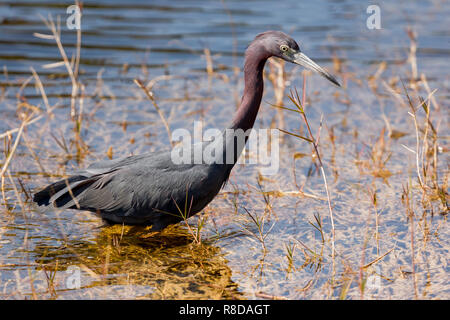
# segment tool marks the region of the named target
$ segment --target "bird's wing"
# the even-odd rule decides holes
[[[100,161],[92,164],[86,169],[77,171],[73,176],[55,183],[42,191],[42,197],[48,199],[41,203],[52,203],[55,207],[89,209],[95,208],[102,209],[111,209],[115,206],[120,206],[120,204],[114,204],[115,195],[108,195],[108,188],[104,187],[113,180],[117,186],[118,179],[127,180],[127,177],[132,178],[134,174],[126,172],[135,170],[126,170],[139,168],[149,164],[157,167],[161,163],[167,162],[167,154],[161,153],[157,155],[147,153],[135,156],[130,156],[113,160]],[[83,206],[82,199],[87,198],[87,193],[91,193],[91,199]],[[133,181],[129,181],[128,185],[134,185]],[[122,202],[126,197],[122,196]],[[106,194],[100,195],[101,191]],[[99,206],[93,206],[95,203]],[[98,199],[94,199],[97,195]]]
[[[95,166],[93,171],[88,167],[88,172],[97,173],[89,178],[91,183],[86,187],[81,184],[83,191],[78,193],[76,197],[63,206],[69,208],[79,207],[80,209],[97,210],[106,214],[111,213],[122,216],[147,214],[153,210],[166,211],[170,213],[178,214],[178,207],[184,209],[186,197],[190,197],[189,193],[195,193],[195,197],[202,198],[207,197],[202,193],[208,193],[208,188],[203,184],[208,177],[207,167],[200,165],[173,165],[169,158],[162,157],[152,157],[151,161],[146,157],[133,158],[115,163],[108,171],[98,174],[98,169],[106,171],[106,166],[102,167]]]
[[[87,209],[91,210],[93,209],[101,211],[116,211],[125,208],[132,208],[133,188],[126,180],[128,179],[123,179],[127,174],[128,170],[119,170],[108,172],[98,175],[96,180],[91,184],[70,203],[65,206],[70,207],[76,206],[76,200],[81,209]]]
[[[146,154],[137,155],[122,157],[117,159],[111,160],[104,160],[93,163],[83,170],[77,172],[77,174],[85,175],[87,174],[88,176],[93,175],[102,174],[118,168],[129,166],[141,161],[150,163],[155,162],[153,158],[158,158],[158,155],[158,154],[148,153],[144,153]],[[161,153],[163,154],[159,154],[160,157],[163,156],[164,157],[166,153]]]

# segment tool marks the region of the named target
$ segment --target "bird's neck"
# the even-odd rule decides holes
[[[249,135],[247,131],[253,127],[260,105],[263,93],[263,71],[265,63],[269,57],[261,48],[251,44],[247,50],[244,68],[244,75],[245,85],[241,103],[232,120],[231,126],[223,132],[224,144],[218,142],[223,148],[222,152],[218,152],[217,162],[225,166],[223,181],[227,180],[232,169],[241,154]],[[235,139],[235,135],[240,136],[241,138]],[[244,133],[243,139],[241,134]]]
[[[245,83],[244,92],[242,97],[240,106],[234,116],[231,125],[231,129],[241,129],[245,131],[252,128],[254,124],[261,103],[263,92],[263,71],[265,63],[269,57],[263,53],[258,53],[258,48],[248,47],[246,54],[246,58],[244,68],[244,81]]]

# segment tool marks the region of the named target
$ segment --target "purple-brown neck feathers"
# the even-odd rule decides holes
[[[231,128],[234,129],[242,129],[245,131],[253,127],[261,103],[263,92],[263,71],[265,63],[270,56],[270,54],[266,51],[265,47],[256,40],[250,44],[246,52],[244,70],[244,77],[245,87],[240,106],[233,118]]]

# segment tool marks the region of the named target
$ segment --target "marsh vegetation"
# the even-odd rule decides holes
[[[296,1],[287,1],[285,5],[296,7],[283,18],[284,24],[267,25],[273,4],[261,1],[261,10],[242,10],[237,3],[226,1],[205,5],[175,1],[171,6],[123,5],[85,1],[81,31],[67,30],[58,15],[64,15],[66,4],[17,1],[1,4],[0,25],[0,109],[2,117],[0,124],[0,298],[5,299],[129,298],[176,299],[446,299],[450,298],[449,267],[448,189],[449,169],[449,81],[445,68],[450,52],[445,46],[449,31],[436,21],[446,19],[449,9],[445,1],[411,5],[407,13],[395,2],[383,6],[385,29],[374,31],[352,27],[366,9],[356,1],[345,10],[325,1],[316,2],[327,7],[326,17],[306,18],[301,27],[297,25],[295,10],[316,12],[319,7],[297,6]],[[302,49],[340,78],[343,89],[332,88],[319,77],[271,58],[265,70],[265,93],[256,127],[281,129],[280,170],[276,175],[262,176],[257,166],[236,165],[227,185],[203,213],[157,234],[145,227],[103,226],[101,219],[91,213],[68,210],[41,210],[30,201],[35,190],[95,161],[150,151],[168,150],[170,132],[178,128],[191,128],[194,121],[202,120],[205,127],[225,127],[238,104],[243,84],[241,65],[246,43],[260,30],[283,28],[299,41]],[[80,288],[67,287],[68,270],[75,265],[81,276]]]

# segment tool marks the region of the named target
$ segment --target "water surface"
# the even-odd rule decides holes
[[[449,298],[447,207],[438,200],[424,206],[417,183],[415,155],[403,146],[415,148],[416,138],[401,81],[411,90],[410,40],[406,29],[416,31],[418,75],[425,74],[438,105],[431,104],[433,126],[438,129],[439,163],[437,180],[447,191],[448,169],[448,129],[449,81],[447,63],[450,54],[448,17],[450,9],[446,1],[380,1],[382,29],[370,31],[366,25],[368,1],[261,1],[83,1],[79,80],[84,87],[82,138],[89,151],[77,155],[70,110],[71,82],[64,67],[49,69],[43,66],[62,60],[54,41],[34,37],[33,33],[50,34],[41,18],[60,17],[62,43],[70,59],[75,54],[77,34],[65,26],[66,10],[71,1],[1,1],[0,6],[0,108],[0,133],[20,126],[21,112],[29,112],[31,104],[41,109],[42,119],[26,128],[9,168],[12,180],[5,175],[0,222],[0,295],[4,298],[280,298],[360,298],[359,269],[364,264],[364,278],[375,285],[366,287],[365,298]],[[257,33],[271,29],[284,31],[297,39],[303,52],[338,76],[345,89],[337,89],[317,76],[307,76],[308,116],[316,132],[322,113],[321,149],[330,185],[336,229],[336,257],[333,271],[330,220],[322,179],[316,172],[309,145],[285,135],[281,149],[279,174],[261,179],[257,166],[237,165],[227,186],[205,211],[206,223],[198,246],[183,223],[157,236],[139,228],[103,227],[100,219],[89,213],[74,211],[42,211],[30,204],[29,193],[98,159],[169,149],[169,139],[156,111],[132,80],[156,81],[153,90],[159,105],[168,119],[171,129],[184,128],[192,131],[194,121],[203,119],[205,127],[225,128],[238,102],[243,88],[242,64],[244,50]],[[282,113],[269,106],[275,101],[274,88],[268,76],[273,67],[267,66],[266,90],[256,127],[274,127],[297,131],[302,121],[296,114]],[[414,254],[411,247],[411,227],[401,195],[407,183],[412,184],[414,216]],[[302,68],[286,65],[285,103],[289,108],[288,89],[302,86]],[[257,236],[258,231],[245,210],[264,218],[265,251]],[[56,106],[51,116],[45,114],[46,106],[30,68],[34,68],[42,81],[50,106]],[[81,273],[80,289],[68,285],[73,266]],[[205,48],[211,52],[214,74],[207,74]],[[11,142],[3,135],[2,155],[17,136],[14,131]],[[419,93],[426,98],[428,93],[421,83]],[[289,260],[288,247],[294,252]],[[373,192],[378,200],[373,206]]]

